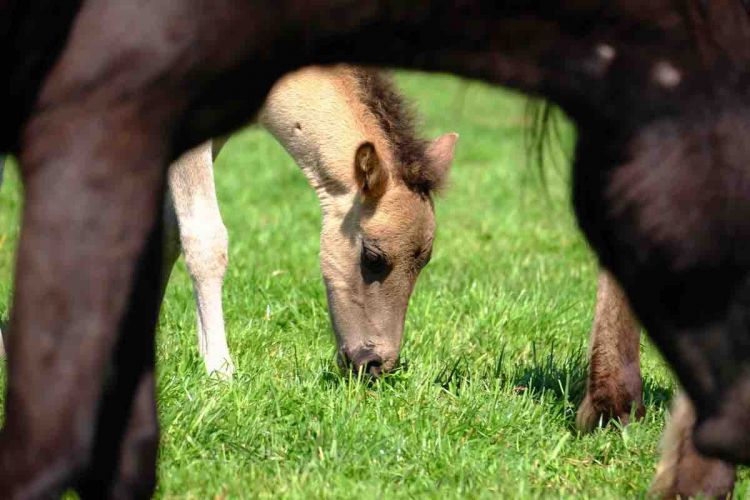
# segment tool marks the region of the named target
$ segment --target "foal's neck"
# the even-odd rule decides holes
[[[318,194],[325,209],[329,207],[332,200],[349,198],[356,193],[357,188],[354,175],[354,162],[356,149],[366,140],[373,143],[386,164],[391,164],[390,148],[379,125],[362,100],[352,68],[345,66],[330,67],[308,67],[287,76],[277,83],[270,93],[261,116],[261,121],[292,156],[303,171]]]

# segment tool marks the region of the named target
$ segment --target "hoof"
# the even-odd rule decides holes
[[[585,432],[589,432],[605,425],[613,420],[617,420],[623,425],[629,424],[632,418],[637,420],[642,419],[645,415],[645,407],[640,398],[616,397],[603,397],[599,396],[595,400],[587,393],[578,410],[576,417],[576,424],[579,429]]]
[[[235,367],[231,358],[227,353],[225,356],[219,356],[214,359],[206,358],[205,362],[207,371],[210,376],[215,377],[221,380],[231,380],[235,371]]]

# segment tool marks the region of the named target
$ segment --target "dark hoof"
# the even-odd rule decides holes
[[[623,425],[629,424],[632,418],[639,420],[645,416],[646,411],[640,397],[636,398],[630,398],[626,396],[613,397],[610,395],[603,395],[599,394],[593,399],[589,393],[587,393],[578,410],[576,418],[576,425],[580,430],[588,432],[605,425],[614,420],[618,420]]]

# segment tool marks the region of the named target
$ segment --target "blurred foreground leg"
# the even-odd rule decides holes
[[[35,117],[27,128],[21,164],[26,195],[16,274],[16,288],[10,328],[15,333],[8,343],[8,378],[5,425],[0,433],[0,490],[6,498],[57,496],[68,487],[78,487],[84,496],[109,496],[120,490],[125,496],[150,494],[153,484],[157,437],[153,391],[153,335],[158,313],[161,243],[159,216],[163,196],[165,152],[159,123],[144,115],[142,106],[126,102],[111,103],[103,109],[74,102],[53,107]],[[125,484],[133,478],[138,484]]]

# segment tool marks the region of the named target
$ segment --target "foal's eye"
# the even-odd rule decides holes
[[[426,251],[421,253],[418,259],[418,264],[419,270],[423,268],[430,262],[432,253],[432,249],[430,247],[430,249]]]
[[[374,243],[363,241],[361,255],[361,263],[364,271],[372,275],[374,279],[390,270],[390,262],[384,253]]]

